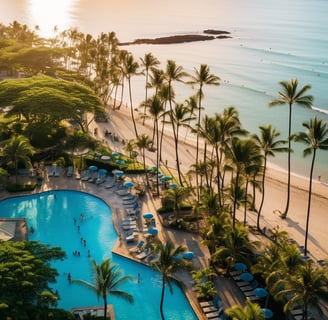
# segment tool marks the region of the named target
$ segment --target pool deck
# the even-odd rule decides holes
[[[141,260],[137,259],[136,254],[132,254],[129,249],[134,248],[139,241],[144,238],[145,235],[142,229],[143,221],[138,222],[139,231],[135,235],[135,241],[131,243],[125,242],[125,232],[122,228],[121,221],[126,215],[122,198],[112,189],[107,189],[102,185],[96,185],[92,183],[78,180],[73,177],[67,177],[65,171],[62,169],[60,177],[48,177],[46,174],[42,186],[32,193],[46,192],[52,190],[76,190],[88,193],[98,197],[104,200],[112,210],[112,219],[117,232],[120,236],[113,249],[113,253],[121,255],[137,262],[147,264],[147,260]],[[161,206],[159,197],[153,197],[152,193],[148,191],[140,201],[141,207],[141,214],[147,212],[152,212],[156,221],[156,227],[158,230],[158,237],[163,241],[170,239],[176,245],[184,245],[188,251],[193,251],[196,256],[191,262],[194,269],[201,269],[208,266],[210,255],[206,247],[200,245],[202,238],[195,233],[174,230],[163,226],[161,219],[156,210]],[[245,304],[245,298],[234,282],[222,277],[218,277],[215,283],[216,288],[223,302],[225,308],[229,307],[236,304]],[[183,283],[183,288],[190,303],[199,320],[200,319],[207,319],[202,310],[199,304],[196,296],[192,289],[194,283],[188,271],[184,270],[179,270],[174,276]],[[16,194],[11,194],[3,190],[0,193],[0,199],[4,199],[13,196],[26,195],[22,193]],[[136,176],[128,176],[133,179],[140,178]],[[34,179],[30,177],[20,177],[24,179]]]

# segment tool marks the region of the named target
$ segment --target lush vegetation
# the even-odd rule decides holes
[[[88,134],[88,115],[92,114],[92,121],[104,112],[106,106],[119,110],[122,105],[124,91],[128,89],[129,103],[135,139],[126,143],[128,168],[136,168],[136,158],[139,153],[143,159],[139,169],[145,172],[147,168],[145,149],[156,151],[157,168],[164,166],[162,154],[165,128],[173,131],[177,188],[168,189],[163,196],[164,208],[168,203],[179,226],[187,227],[181,208],[189,204],[197,224],[196,231],[201,234],[211,253],[211,263],[217,269],[230,269],[236,261],[242,261],[254,268],[274,299],[282,303],[286,311],[298,304],[303,305],[305,319],[309,305],[318,308],[327,295],[327,270],[303,260],[298,249],[276,230],[271,230],[273,244],[264,248],[250,240],[247,222],[247,210],[257,211],[257,231],[261,233],[260,218],[265,196],[267,158],[286,151],[288,160],[287,204],[281,217],[286,217],[289,208],[291,163],[290,158],[292,140],[305,143],[304,156],[312,154],[309,176],[309,194],[305,238],[305,255],[307,251],[311,205],[312,181],[317,149],[328,150],[327,124],[316,118],[304,123],[305,132],[292,133],[292,108],[294,104],[309,107],[313,99],[308,93],[311,87],[307,84],[299,89],[297,79],[280,82],[281,90],[278,95],[269,105],[289,105],[288,132],[286,139],[280,139],[280,134],[272,124],[259,125],[259,135],[254,135],[243,128],[237,108],[230,106],[213,116],[203,115],[203,103],[206,86],[219,86],[220,78],[212,73],[207,65],[202,64],[190,75],[173,60],[167,60],[165,67],[161,70],[159,60],[149,52],[137,62],[130,52],[120,49],[119,42],[114,32],[101,34],[96,38],[73,29],[58,33],[51,39],[42,39],[24,25],[15,22],[8,26],[0,25],[0,71],[8,77],[24,73],[25,78],[0,81],[0,105],[6,113],[1,120],[0,139],[3,143],[0,160],[4,168],[15,173],[19,167],[29,167],[34,160],[57,162],[66,165],[82,158],[70,156],[86,149],[111,153],[108,149]],[[197,138],[195,161],[188,172],[182,172],[180,164],[181,127]],[[163,259],[157,265],[163,276],[163,293],[166,285],[170,285],[170,277],[173,247],[159,244],[157,250]],[[132,77],[145,76],[145,100],[137,107],[133,103]],[[181,83],[195,87],[195,94],[181,102],[176,100],[175,83]],[[254,314],[254,318],[260,318],[257,307],[250,304],[243,308],[236,308],[230,312],[237,319],[239,314]],[[143,123],[148,119],[152,119],[153,127],[152,138],[140,133],[136,113]],[[202,296],[211,295],[212,285],[198,285],[197,289]],[[238,221],[236,214],[238,209],[244,209],[244,221]],[[82,161],[99,161],[90,154]],[[258,259],[254,254],[255,250],[265,251]],[[261,196],[259,209],[256,198],[260,191]],[[161,314],[164,319],[163,298],[161,304]],[[201,140],[204,144],[204,152],[199,148]],[[158,177],[157,173],[157,194],[159,194]]]

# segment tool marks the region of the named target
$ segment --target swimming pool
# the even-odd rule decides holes
[[[84,287],[68,283],[67,274],[71,272],[72,278],[91,281],[91,272],[89,255],[99,263],[105,258],[112,257],[113,262],[118,264],[125,274],[135,275],[136,280],[128,283],[121,287],[133,295],[135,302],[130,304],[124,300],[110,296],[108,298],[108,303],[113,304],[117,320],[134,319],[160,319],[159,306],[161,287],[161,275],[148,267],[112,253],[111,250],[117,239],[117,235],[112,224],[112,214],[110,209],[104,201],[89,194],[77,191],[63,190],[41,193],[29,196],[10,198],[0,202],[0,216],[8,218],[26,218],[29,227],[33,225],[34,233],[29,235],[29,240],[39,240],[43,243],[48,243],[54,246],[59,246],[67,253],[67,259],[52,263],[59,273],[53,288],[59,292],[60,296],[59,307],[69,310],[74,307],[102,305],[102,299],[98,301],[96,295]],[[175,286],[173,296],[166,290],[164,306],[166,319],[192,320],[197,318],[183,292],[179,287]],[[138,284],[137,277],[139,272],[142,280]]]

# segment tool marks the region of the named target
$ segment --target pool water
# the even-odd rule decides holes
[[[75,284],[70,284],[67,278],[69,272],[73,279],[81,279],[92,282],[90,258],[94,258],[99,263],[104,259],[110,257],[126,275],[132,275],[134,280],[124,284],[120,289],[124,290],[133,295],[135,302],[131,304],[119,298],[108,296],[108,303],[114,305],[117,320],[132,319],[160,319],[159,307],[161,291],[161,275],[145,265],[134,262],[118,255],[112,254],[111,250],[117,239],[117,235],[113,227],[111,210],[103,200],[86,193],[75,191],[62,190],[6,199],[0,202],[0,217],[13,218],[26,218],[29,227],[33,226],[34,234],[29,233],[29,239],[61,247],[67,253],[67,258],[62,261],[55,261],[52,265],[58,272],[57,282],[52,287],[59,292],[60,298],[58,307],[69,310],[74,307],[103,305],[102,298],[98,300],[94,292],[82,286]],[[179,287],[173,286],[173,296],[166,287],[164,310],[166,319],[192,320],[197,318],[183,292]],[[140,282],[136,279],[140,273]]]

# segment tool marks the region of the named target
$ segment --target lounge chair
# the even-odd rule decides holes
[[[134,224],[132,224],[122,225],[122,229],[124,230],[128,230],[132,229],[135,230],[137,226],[135,222]]]
[[[231,277],[239,276],[242,272],[238,270],[236,271],[230,271],[229,274]]]
[[[91,174],[89,170],[85,170],[82,175],[81,179],[82,181],[86,181],[90,178]]]
[[[53,166],[51,166],[49,167],[48,176],[54,176],[55,171],[54,170]]]
[[[137,245],[136,246],[136,247],[129,249],[129,252],[133,253],[140,252],[142,247],[143,247],[143,246],[145,242],[146,241],[143,240],[139,241]]]
[[[212,311],[214,312],[207,313],[205,314],[208,320],[209,319],[213,320],[216,319],[220,319],[220,315],[219,311]]]
[[[59,177],[60,175],[61,168],[58,166],[56,166],[54,175],[55,177]]]
[[[214,302],[212,301],[203,301],[205,302],[201,302],[199,303],[202,308],[213,306],[214,306]]]
[[[150,248],[147,248],[139,254],[137,255],[136,256],[137,259],[142,260],[144,259],[151,254],[151,252]]]
[[[254,282],[253,280],[249,286],[244,286],[240,287],[240,290],[244,292],[250,291],[256,289],[254,288],[258,287],[259,284],[257,280],[254,280]]]
[[[203,307],[202,309],[204,313],[210,313],[216,311],[218,311],[218,308],[217,307],[213,305],[214,306]]]
[[[66,172],[67,177],[72,177],[73,175],[74,170],[73,166],[69,166],[67,169],[67,174]]]

